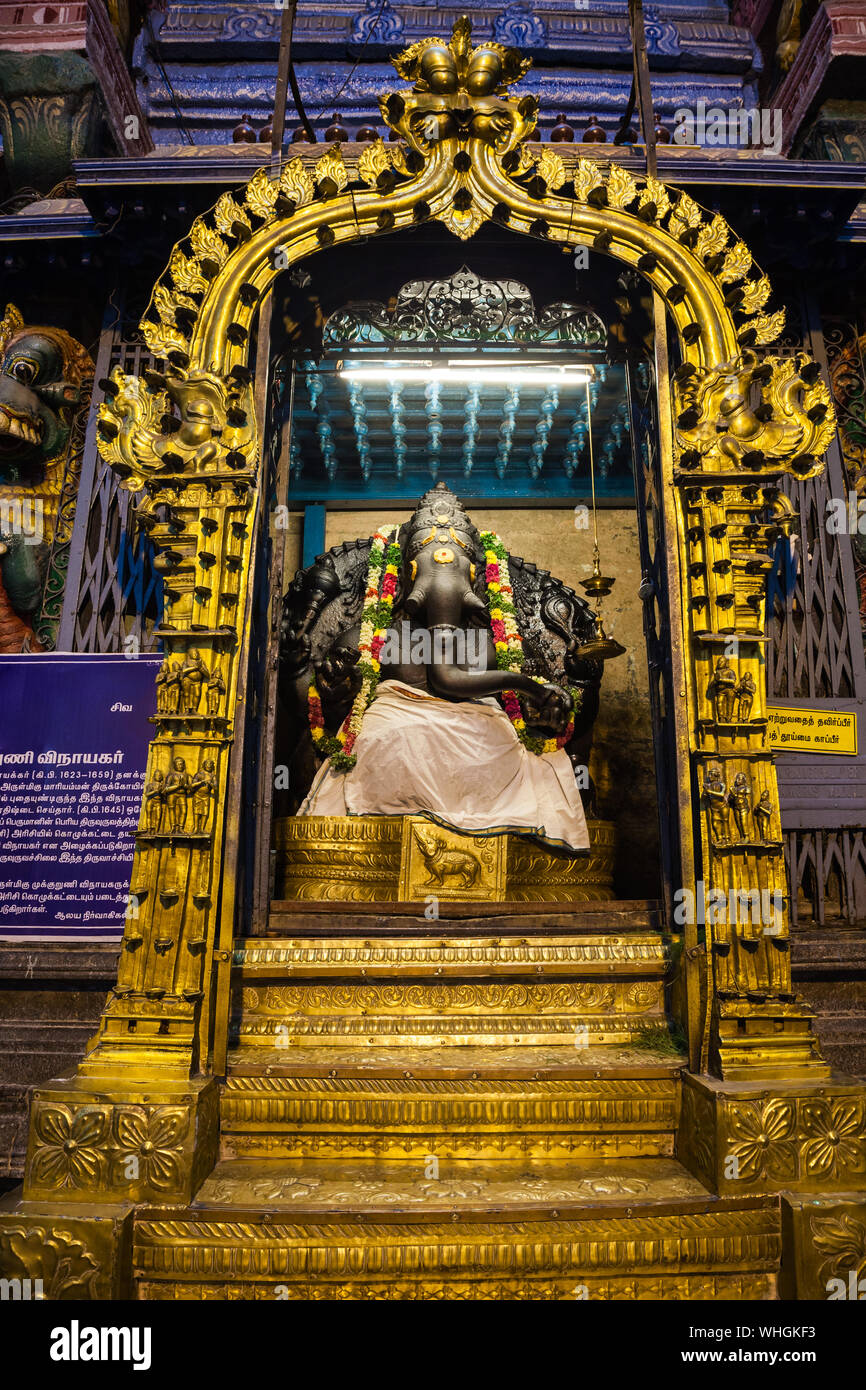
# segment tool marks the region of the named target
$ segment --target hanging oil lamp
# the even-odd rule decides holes
[[[587,434],[591,484],[594,540],[592,573],[588,579],[580,581],[588,596],[595,600],[596,612],[596,635],[580,645],[576,652],[579,658],[605,661],[623,655],[626,649],[614,639],[605,634],[601,616],[601,600],[611,593],[616,578],[602,574],[598,536],[596,488],[595,483],[591,400],[589,379],[586,381]]]

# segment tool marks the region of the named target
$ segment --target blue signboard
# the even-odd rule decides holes
[[[156,703],[154,678],[161,658],[41,654],[0,658],[0,939],[61,940],[118,940],[123,932],[148,749]]]

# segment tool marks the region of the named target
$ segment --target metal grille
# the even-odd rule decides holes
[[[799,572],[786,589],[781,572],[776,577],[774,602],[769,606],[768,681],[771,701],[815,702],[817,708],[838,707],[856,710],[862,735],[866,705],[866,684],[855,559],[849,535],[827,530],[828,499],[846,497],[849,485],[838,438],[828,451],[827,466],[820,478],[802,481],[790,478],[782,483],[800,516]],[[791,919],[795,924],[848,925],[866,919],[866,758],[862,752],[856,759],[817,755],[783,756],[777,764],[791,896]],[[844,345],[831,328],[826,337],[814,299],[805,294],[788,320],[782,355],[805,347],[822,367],[826,378],[836,385],[832,364]],[[843,449],[845,415],[841,414]]]
[[[139,375],[155,363],[137,329],[126,325],[113,314],[102,331],[97,359],[94,389],[86,432],[81,480],[71,542],[63,612],[57,644],[59,650],[89,652],[148,652],[160,649],[154,633],[162,614],[162,580],[153,567],[153,547],[144,533],[134,525],[132,514],[137,497],[121,488],[116,476],[99,457],[96,445],[97,410],[104,397],[99,384],[118,365],[125,373]]]
[[[791,924],[848,925],[866,920],[866,833],[862,830],[844,830],[836,831],[818,829],[788,833],[785,837],[785,852],[790,881],[797,889],[791,900]]]
[[[772,639],[768,656],[770,694],[775,699],[814,699],[855,698],[850,617],[843,568],[843,550],[840,539],[847,545],[847,538],[827,532],[828,498],[841,495],[836,483],[836,470],[829,465],[819,477],[802,481],[786,477],[782,484],[800,518],[799,566],[795,582],[787,594],[778,595],[785,581],[781,574],[774,604]]]

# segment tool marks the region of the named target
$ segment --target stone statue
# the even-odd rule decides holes
[[[427,813],[456,830],[539,829],[555,843],[579,850],[589,846],[583,809],[570,762],[586,765],[603,663],[581,657],[581,646],[598,635],[597,619],[583,599],[544,571],[506,552],[497,536],[478,532],[456,496],[441,483],[424,495],[409,521],[391,533],[335,548],[296,578],[288,594],[281,652],[283,699],[288,686],[305,724],[308,711],[314,748],[329,754],[298,814],[330,816]],[[308,747],[298,718],[294,726],[299,748]]]
[[[720,723],[733,723],[734,704],[737,681],[736,675],[730,665],[728,660],[725,656],[718,658],[708,690],[708,693],[713,703],[715,722]]]
[[[165,799],[168,816],[168,827],[171,834],[182,834],[186,826],[190,780],[183,757],[176,757],[172,760],[171,769],[165,781]]]

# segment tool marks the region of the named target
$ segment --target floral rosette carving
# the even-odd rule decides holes
[[[753,1182],[765,1177],[777,1182],[793,1180],[797,1173],[797,1147],[795,1142],[796,1114],[794,1101],[777,1097],[764,1102],[742,1102],[730,1107],[728,1125],[729,1155],[736,1160],[738,1179]]]
[[[802,1150],[803,1165],[807,1176],[811,1177],[843,1179],[866,1172],[866,1137],[864,1133],[864,1108],[862,1100],[849,1097],[841,1097],[834,1100],[810,1100],[803,1102],[801,1109],[801,1126],[804,1139]]]
[[[73,1111],[69,1106],[35,1106],[33,1123],[37,1147],[33,1161],[33,1182],[49,1188],[100,1188],[104,1183],[108,1161],[106,1150],[110,1132],[110,1112],[104,1108],[84,1108]]]
[[[140,1183],[141,1187],[163,1192],[177,1188],[181,1181],[181,1147],[189,1129],[189,1115],[184,1109],[164,1107],[149,1111],[144,1108],[119,1110],[115,1118],[115,1133],[118,1150],[113,1159],[115,1185],[121,1185],[124,1179]]]

